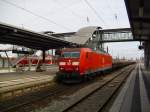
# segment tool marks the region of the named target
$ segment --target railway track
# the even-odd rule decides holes
[[[14,99],[13,103],[11,98],[11,100],[7,100],[6,102],[4,101],[5,102],[0,102],[0,112],[7,112],[15,110],[18,108],[28,105],[32,104],[33,103],[41,100],[45,98],[50,96],[54,96],[55,94],[62,93],[62,91],[65,91],[63,90],[68,88],[68,87],[63,85],[59,85],[59,86],[55,83],[54,82],[52,87],[50,87],[50,89],[40,92],[31,93],[31,95],[26,95],[22,97],[21,96],[21,101],[20,98],[20,97]]]
[[[29,95],[21,97],[21,100],[20,97],[19,97],[14,100],[13,99],[13,104],[11,99],[9,102],[9,100],[5,102],[0,102],[0,108],[1,112],[5,112],[14,111],[24,106],[30,106],[30,105],[47,98],[48,97],[57,96],[58,94],[62,94],[75,90],[73,89],[78,89],[83,87],[86,86],[92,82],[88,82],[90,83],[86,83],[84,84],[78,85],[72,88],[72,87],[65,85],[59,85],[55,83],[54,83],[52,87],[49,88],[49,89],[42,92],[38,92],[32,93],[29,97]],[[90,96],[95,92],[99,90],[98,89],[102,88],[118,77],[119,75],[123,73],[128,69],[130,68],[126,68],[126,69],[122,71],[123,72],[117,74],[116,76],[111,79],[95,90],[84,97],[79,101],[75,103],[71,106],[70,106],[63,110],[65,112],[65,111],[69,111],[78,104]]]
[[[98,112],[102,111],[116,93],[121,86],[127,78],[131,72],[134,68],[133,65],[131,68],[131,65],[129,69],[129,67],[114,77],[113,78],[91,92],[85,96],[83,97],[79,100],[62,111],[65,112],[85,112],[83,111],[90,112]]]

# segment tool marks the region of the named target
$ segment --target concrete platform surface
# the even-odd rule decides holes
[[[54,74],[58,71],[58,67],[56,66],[51,66],[53,67],[48,67],[50,68],[46,70],[48,71],[38,72],[32,71],[18,72],[14,72],[0,73],[0,82],[5,81],[14,80],[19,79],[32,77],[36,77],[44,75],[56,75]]]
[[[49,83],[49,82],[53,81],[53,79],[55,75],[58,70],[58,67],[52,67],[46,71],[42,72],[35,72],[31,71],[27,72],[21,72],[1,73],[0,76],[0,95],[10,92],[17,91],[15,90],[23,89],[21,90],[31,87],[31,89],[34,85],[34,87],[39,86],[43,84]]]
[[[150,71],[148,71],[144,69],[144,65],[141,63],[139,63],[133,71],[127,80],[124,86],[119,94],[115,100],[112,106],[109,111],[110,112],[150,112]]]

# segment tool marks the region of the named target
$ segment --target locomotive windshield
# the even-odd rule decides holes
[[[69,58],[67,57],[75,58],[79,58],[80,54],[80,52],[63,52],[62,55],[62,57]]]

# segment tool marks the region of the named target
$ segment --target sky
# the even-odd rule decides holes
[[[81,28],[87,26],[100,26],[104,29],[121,28],[129,28],[130,26],[125,6],[124,1],[125,0],[0,0],[0,22],[6,23],[9,24],[23,28],[31,30],[38,32],[47,31],[51,31],[60,33],[61,32],[75,32]],[[111,43],[104,45],[109,47],[110,55],[111,53],[113,57],[120,56],[118,57],[136,58],[142,55],[143,53],[144,52],[138,50],[138,48],[139,42],[126,42],[124,43]],[[1,45],[0,47],[6,47]]]

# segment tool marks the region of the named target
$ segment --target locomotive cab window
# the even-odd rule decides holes
[[[72,58],[79,58],[80,56],[80,52],[63,52],[61,56],[65,58],[71,57]]]
[[[64,58],[70,57],[71,57],[71,56],[70,52],[65,52],[63,53],[62,53],[61,57],[66,57]]]
[[[71,55],[71,57],[76,58],[77,58],[81,55],[80,54],[79,52],[72,52]]]

